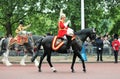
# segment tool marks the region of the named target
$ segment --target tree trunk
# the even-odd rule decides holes
[[[6,35],[7,37],[12,35],[12,31],[11,27],[12,27],[10,22],[7,22],[5,27],[6,31]]]

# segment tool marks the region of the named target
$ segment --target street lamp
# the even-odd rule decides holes
[[[85,24],[84,15],[84,0],[81,0],[81,30],[85,28]]]

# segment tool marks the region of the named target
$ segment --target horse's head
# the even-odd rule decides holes
[[[75,35],[79,36],[82,41],[85,41],[87,38],[88,37],[91,39],[89,40],[94,40],[96,37],[96,33],[95,28],[87,28],[82,30],[81,30],[75,33]]]
[[[88,38],[89,36],[90,40],[95,40],[96,38],[96,29],[94,28],[90,30],[89,33]]]

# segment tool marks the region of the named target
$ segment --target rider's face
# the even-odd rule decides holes
[[[62,17],[62,20],[65,20],[66,18],[67,17]]]

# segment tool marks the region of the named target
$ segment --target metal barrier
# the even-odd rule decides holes
[[[86,46],[86,53],[89,55],[93,55],[97,53],[97,47],[95,46],[90,45],[92,46]],[[111,46],[109,47],[103,47],[103,55],[112,55],[113,53],[112,47]]]
[[[91,46],[85,46],[87,56],[88,55],[96,55],[97,51],[97,47],[95,46],[89,45]],[[113,55],[113,52],[112,47],[107,47],[109,48],[103,48],[103,55]],[[23,56],[24,54],[25,53],[21,51],[19,52],[18,53],[13,50],[9,52],[11,53],[8,55],[13,56]],[[53,51],[52,55],[63,55],[55,52],[54,53]],[[39,55],[42,55],[43,54],[43,50],[38,51],[40,52]],[[0,53],[1,56],[3,54],[1,53]],[[120,53],[119,52],[119,54],[120,54]]]

